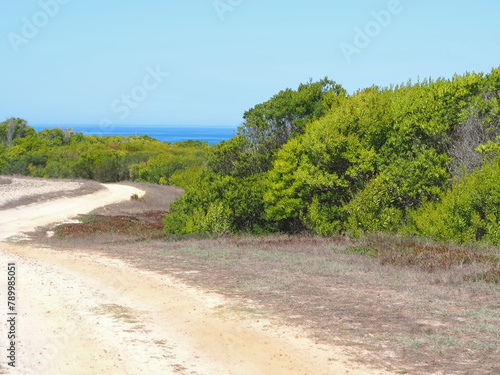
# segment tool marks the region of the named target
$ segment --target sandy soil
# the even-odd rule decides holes
[[[17,207],[12,209],[1,210],[0,225],[0,240],[4,240],[19,233],[31,230],[36,227],[62,221],[68,218],[76,216],[79,214],[86,213],[109,203],[110,204],[129,199],[132,194],[144,195],[141,190],[128,186],[116,184],[105,184],[106,189],[97,192],[93,194],[84,195],[79,197],[67,197],[59,199]],[[28,195],[31,190],[28,185],[23,185],[18,189],[23,193]],[[39,187],[33,193],[39,194]],[[65,188],[61,185],[60,189],[61,191]]]
[[[78,182],[64,182],[64,188],[61,190],[61,181],[57,181],[42,179],[13,178],[3,177],[2,178],[3,183],[0,184],[0,207],[8,202],[17,200],[31,194],[46,194],[63,190],[69,191],[78,189],[84,183]]]
[[[0,258],[3,265],[15,261],[17,265],[17,365],[15,369],[7,368],[5,358],[0,361],[0,372],[22,374],[260,374],[375,374],[383,372],[364,369],[349,362],[339,349],[314,343],[296,328],[278,325],[273,322],[234,312],[223,308],[232,304],[217,294],[186,286],[171,276],[140,270],[122,262],[90,251],[70,252],[4,242],[0,246]],[[86,212],[106,204],[128,199],[135,192],[142,193],[131,186],[108,185],[106,190],[82,197],[61,199],[0,211],[0,238],[6,239],[20,232]],[[6,352],[7,337],[1,337],[0,350]],[[6,277],[1,277],[0,290],[7,291]]]

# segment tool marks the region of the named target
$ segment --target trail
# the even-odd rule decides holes
[[[27,205],[5,210],[0,210],[0,240],[4,240],[19,233],[32,230],[36,227],[62,221],[68,218],[87,213],[99,207],[109,204],[115,203],[129,199],[132,194],[144,195],[143,191],[130,186],[115,184],[103,184],[106,188],[95,193],[76,197],[68,197]]]
[[[229,307],[231,302],[216,294],[187,286],[172,277],[138,269],[120,260],[111,259],[89,251],[67,251],[1,242],[0,256],[4,276],[0,275],[0,288],[5,307],[3,314],[4,333],[0,339],[0,353],[7,353],[7,308],[6,300],[7,262],[16,262],[16,310],[18,314],[16,324],[16,368],[8,368],[5,354],[0,357],[1,373],[49,375],[60,374],[189,374],[195,375],[226,374],[256,375],[265,374],[343,374],[358,375],[379,373],[355,366],[336,348],[318,344],[305,337],[298,328],[276,325],[265,319],[235,313]],[[0,238],[5,239],[39,225],[60,221],[103,205],[127,199],[138,190],[127,186],[107,185],[107,190],[81,197],[60,199],[0,212]]]

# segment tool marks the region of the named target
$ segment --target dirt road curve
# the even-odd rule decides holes
[[[77,215],[89,212],[96,208],[129,199],[131,195],[135,193],[142,197],[144,192],[138,189],[128,186],[116,184],[105,184],[106,189],[93,194],[86,195],[78,197],[63,198],[19,207],[12,209],[0,210],[0,240],[3,240],[19,232],[28,231],[36,227],[54,222],[58,222]]]
[[[0,242],[0,257],[4,276],[0,275],[0,294],[2,298],[3,332],[0,338],[0,373],[17,374],[197,374],[201,375],[216,374],[302,374],[378,374],[372,370],[365,370],[352,364],[336,349],[314,343],[305,337],[298,329],[274,325],[264,320],[236,313],[230,309],[230,302],[212,293],[183,285],[172,277],[139,270],[128,264],[86,251],[79,252],[55,250]],[[129,198],[137,190],[129,186],[111,185],[107,190],[83,197],[62,199],[0,212],[0,237],[4,239],[22,231],[92,210],[98,206]],[[16,368],[7,367],[7,309],[6,296],[7,262],[16,261],[17,274]]]

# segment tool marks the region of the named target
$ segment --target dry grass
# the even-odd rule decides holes
[[[443,244],[435,243],[427,239],[383,235],[379,234],[363,237],[356,246],[349,247],[345,252],[363,255],[367,257],[379,259],[381,264],[417,268],[432,273],[436,271],[451,271],[440,273],[455,276],[456,282],[460,280],[483,281],[500,284],[500,254],[498,248],[473,245],[459,247],[454,244]]]
[[[233,311],[257,317],[264,316],[304,327],[315,340],[343,346],[360,362],[387,368],[390,373],[431,374],[500,374],[500,284],[485,281],[481,275],[488,271],[491,261],[500,255],[499,249],[482,246],[470,248],[438,245],[424,239],[412,239],[389,236],[372,236],[354,240],[343,237],[330,238],[279,235],[263,237],[250,237],[158,239],[149,235],[145,238],[136,233],[121,235],[111,226],[104,232],[87,234],[82,237],[65,236],[50,239],[38,238],[41,242],[66,251],[70,248],[98,251],[106,255],[124,260],[137,267],[161,273],[173,274],[187,283],[222,293],[234,299]],[[145,197],[145,202],[125,202],[124,208],[115,205],[111,211],[140,219],[140,215],[133,216],[133,205],[147,204],[157,207],[164,202],[164,195],[154,186],[156,192]]]
[[[109,216],[99,215],[87,216],[81,219],[81,223],[75,223],[59,225],[55,229],[56,238],[86,238],[101,234],[106,235],[113,234],[122,238],[127,238],[128,241],[134,239],[135,241],[142,240],[158,239],[163,237],[163,223],[164,211],[152,211],[150,212],[124,216]]]
[[[468,281],[451,275],[466,271],[449,269],[429,272],[413,267],[382,265],[378,259],[343,252],[351,242],[343,238],[328,239],[302,236],[240,237],[218,239],[197,239],[170,241],[129,242],[112,235],[78,240],[75,245],[99,251],[106,255],[126,260],[137,267],[161,273],[173,274],[190,284],[217,291],[236,300],[235,309],[257,316],[274,317],[306,328],[315,340],[348,347],[358,361],[399,371],[414,373],[434,373],[445,370],[445,374],[491,374],[500,371],[499,362],[500,290],[496,284]],[[65,248],[72,243],[66,240],[58,243]],[[474,265],[464,265],[459,267],[470,270]]]

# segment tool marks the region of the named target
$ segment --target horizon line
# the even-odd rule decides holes
[[[177,128],[187,127],[198,128],[207,128],[211,127],[226,128],[236,128],[241,125],[214,125],[210,124],[206,125],[192,124],[177,125],[169,124],[168,125],[162,124],[115,124],[108,125],[92,124],[91,123],[85,124],[82,123],[80,124],[29,124],[29,126],[34,127],[61,127],[68,128],[80,126],[84,126],[103,127],[110,129],[114,127],[154,127]]]

